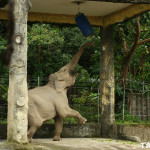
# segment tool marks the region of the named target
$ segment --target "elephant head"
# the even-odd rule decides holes
[[[84,51],[84,49],[88,46],[93,46],[93,43],[87,43],[83,45],[76,54],[71,60],[68,64],[63,67],[57,72],[54,72],[56,73],[50,75],[49,78],[49,82],[48,84],[58,92],[56,93],[61,93],[62,91],[67,90],[70,86],[74,85],[76,77],[78,76],[78,72],[77,74],[73,74],[73,72],[78,62],[80,57]]]

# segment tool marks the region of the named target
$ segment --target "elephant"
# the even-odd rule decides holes
[[[61,140],[60,135],[62,131],[63,123],[63,118],[68,117],[74,117],[78,119],[79,123],[80,124],[84,124],[87,120],[78,112],[74,110],[69,107],[67,95],[67,91],[69,87],[74,85],[76,77],[77,77],[79,73],[73,74],[73,72],[78,62],[80,57],[87,46],[93,46],[93,43],[90,42],[83,45],[76,54],[71,60],[68,64],[63,67],[58,71],[54,73],[49,76],[48,82],[45,86],[37,87],[28,91],[28,95],[29,99],[28,104],[28,124],[29,128],[28,133],[28,138],[29,142],[32,142],[32,138],[37,129],[43,124],[43,122],[54,118],[55,128],[53,140],[54,141],[59,141]]]

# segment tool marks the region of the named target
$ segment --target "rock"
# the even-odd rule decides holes
[[[141,140],[139,137],[135,136],[133,136],[121,135],[121,139],[126,140],[132,141],[135,142],[139,142],[140,144]]]
[[[127,140],[133,141],[136,142],[141,142],[141,139],[139,137],[135,136],[127,136]]]

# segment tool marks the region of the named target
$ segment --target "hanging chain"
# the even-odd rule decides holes
[[[77,2],[78,8],[78,15],[80,12],[80,2]]]

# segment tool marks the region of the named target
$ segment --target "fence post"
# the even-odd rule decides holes
[[[143,80],[143,95],[145,92],[145,84]]]
[[[123,120],[124,122],[124,118],[125,112],[124,114],[125,111],[125,107],[124,109],[125,105],[125,80],[123,78]]]
[[[38,75],[38,88],[40,85],[40,79]]]
[[[150,91],[148,89],[147,98],[147,113],[148,117],[147,115],[147,121],[150,121]]]
[[[100,105],[100,98],[99,100],[100,94],[100,87],[98,85],[98,123],[100,120],[99,121],[100,113],[100,109],[99,111]]]

